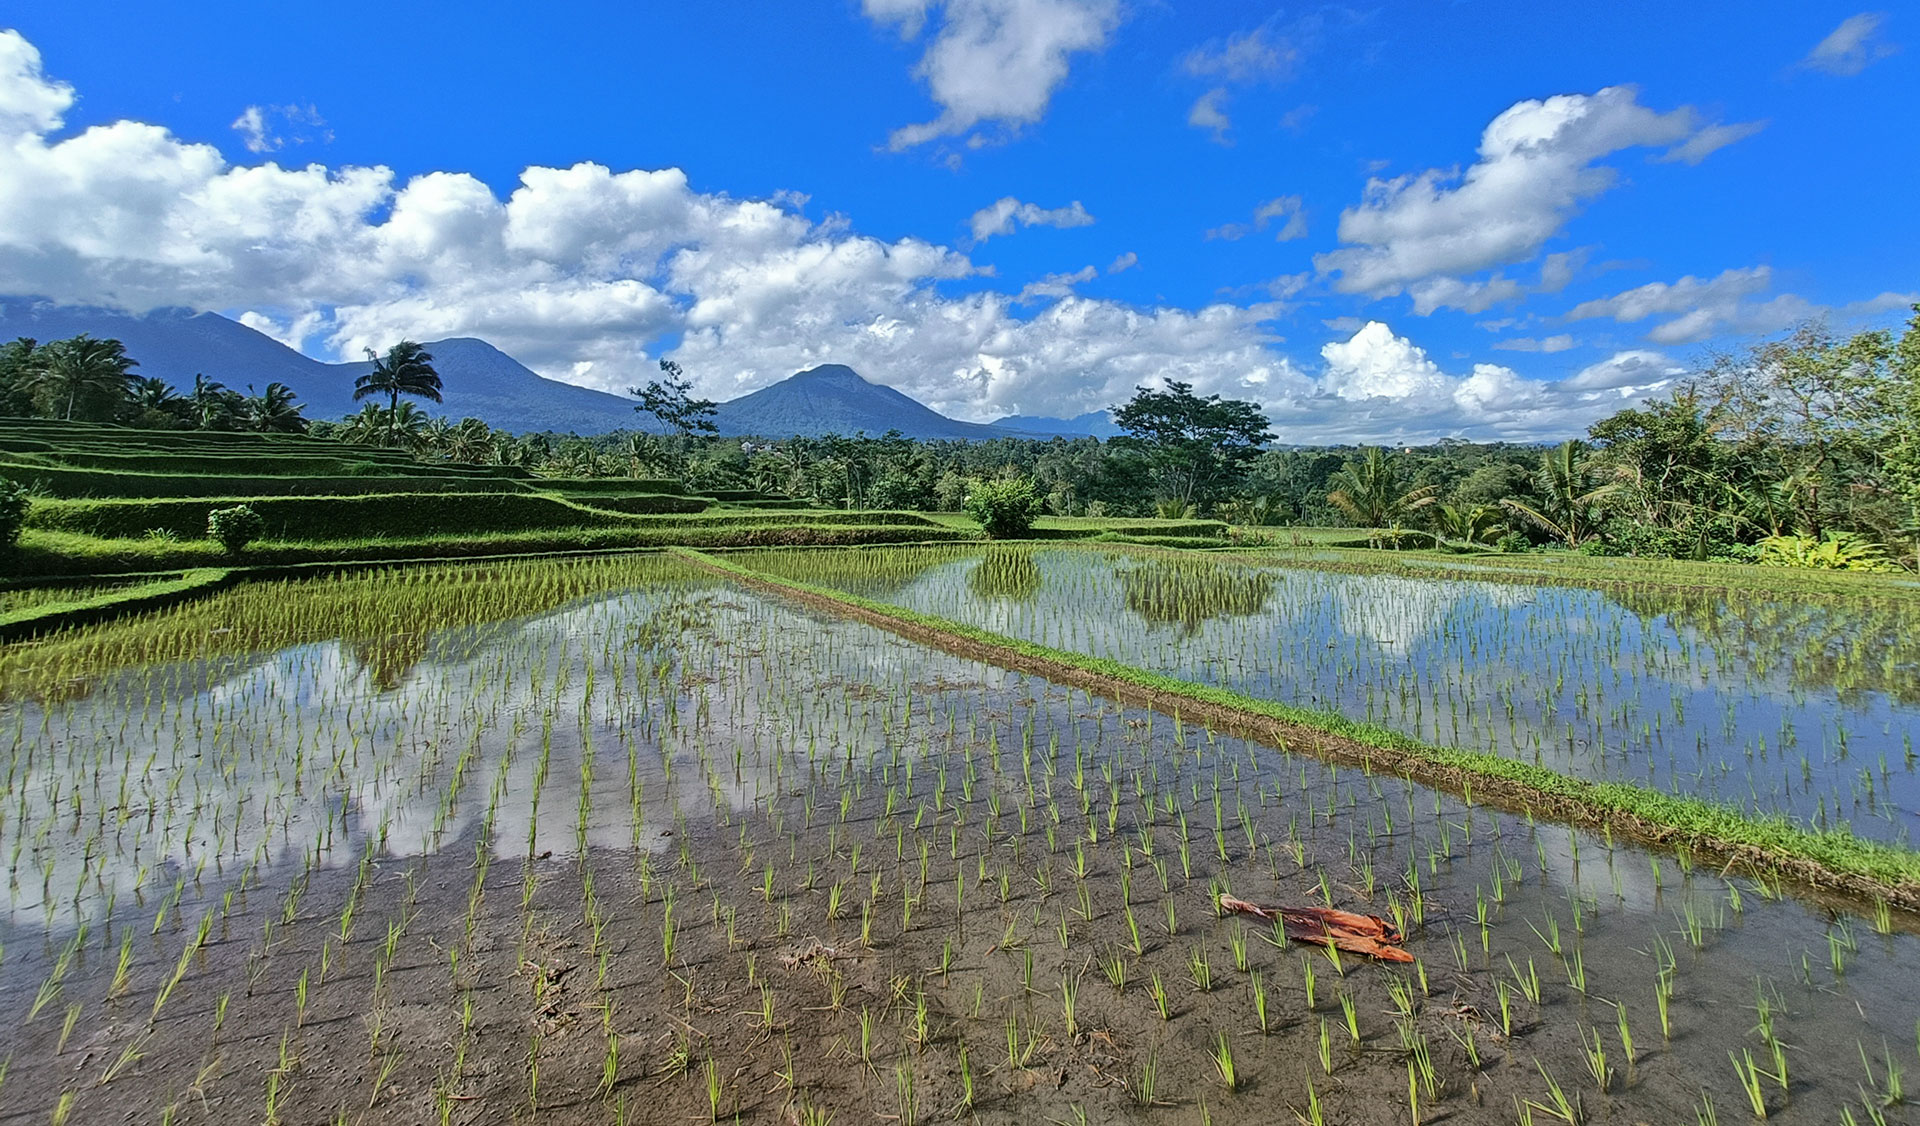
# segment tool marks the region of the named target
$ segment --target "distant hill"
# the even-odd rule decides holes
[[[1105,439],[1123,433],[1113,422],[1109,410],[1097,410],[1070,418],[1012,415],[995,420],[991,425],[997,428],[1047,436],[1056,435],[1070,437],[1092,436]]]
[[[962,422],[945,417],[895,389],[872,383],[845,365],[828,364],[803,371],[773,385],[721,404],[714,420],[723,435],[803,436],[814,437],[829,433],[879,435],[893,429],[915,439],[963,439],[980,440],[1021,435],[988,425]]]
[[[370,367],[366,362],[331,364],[312,359],[259,332],[217,314],[168,307],[138,317],[102,308],[57,305],[32,299],[0,298],[0,342],[26,335],[43,342],[82,334],[122,340],[142,376],[157,376],[186,391],[199,373],[240,391],[278,381],[292,388],[313,419],[338,419],[359,409],[352,399],[353,381]],[[781,437],[865,433],[876,436],[893,429],[915,439],[1023,438],[1090,431],[1045,429],[1024,424],[1062,421],[1006,419],[992,425],[951,420],[892,388],[870,382],[844,365],[823,365],[720,405],[715,420],[721,435]],[[445,385],[444,404],[420,403],[431,414],[454,418],[475,417],[512,432],[552,431],[591,434],[652,427],[652,419],[635,412],[633,399],[542,377],[482,339],[456,338],[424,342]]]

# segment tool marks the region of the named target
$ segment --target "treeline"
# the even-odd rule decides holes
[[[1142,390],[1114,411],[1125,437],[915,442],[896,433],[773,440],[711,437],[686,424],[676,434],[514,435],[475,419],[434,419],[399,396],[440,397],[430,355],[403,341],[356,384],[356,397],[387,398],[340,422],[315,422],[312,434],[408,449],[421,459],[523,466],[541,474],[571,477],[674,477],[699,490],[755,490],[847,509],[959,510],[975,482],[1023,477],[1054,515],[1220,517],[1241,526],[1345,526],[1368,529],[1375,541],[1525,549],[1549,544],[1588,552],[1877,568],[1920,557],[1920,306],[1904,329],[1839,337],[1812,323],[1784,338],[1715,356],[1656,399],[1603,418],[1580,439],[1550,447],[1454,441],[1396,449],[1278,447],[1254,404],[1195,396],[1184,383]],[[82,337],[38,347],[24,339],[0,348],[0,400],[10,413],[221,429],[300,429],[307,424],[284,386],[248,397],[201,379],[189,395],[137,377],[118,343]],[[653,387],[685,407],[684,383]]]
[[[309,425],[294,393],[284,384],[272,381],[256,395],[250,386],[245,394],[197,374],[193,388],[183,391],[162,379],[137,375],[138,361],[128,356],[121,341],[81,335],[43,344],[26,336],[0,345],[0,415],[120,424],[147,429],[191,429],[280,433],[303,433]]]

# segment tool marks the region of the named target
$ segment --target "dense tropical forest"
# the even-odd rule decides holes
[[[11,415],[113,422],[144,428],[296,432],[403,449],[422,461],[520,466],[546,476],[679,479],[692,489],[779,492],[823,507],[957,512],[977,481],[1023,478],[1048,512],[1061,516],[1205,516],[1253,529],[1306,525],[1376,529],[1379,543],[1526,549],[1555,546],[1596,554],[1783,562],[1842,568],[1885,568],[1920,561],[1920,313],[1903,328],[1839,336],[1817,322],[1738,351],[1711,355],[1659,397],[1619,410],[1559,446],[1455,440],[1401,448],[1299,447],[1272,431],[1254,404],[1199,396],[1177,381],[1114,406],[1123,437],[921,442],[895,434],[740,439],[703,434],[702,417],[713,405],[690,398],[679,368],[641,392],[635,429],[594,436],[508,433],[479,420],[435,418],[402,395],[439,400],[431,358],[409,341],[387,352],[355,389],[365,407],[343,421],[308,421],[291,392],[278,383],[244,393],[202,376],[188,390],[137,375],[137,361],[112,340],[15,341],[0,348],[0,404]]]

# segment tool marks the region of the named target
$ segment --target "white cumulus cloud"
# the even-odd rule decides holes
[[[1639,104],[1636,89],[1624,86],[1517,103],[1496,117],[1484,130],[1474,163],[1464,170],[1436,169],[1368,183],[1361,203],[1342,212],[1337,235],[1346,246],[1314,257],[1317,268],[1339,291],[1384,296],[1399,293],[1415,283],[1440,276],[1455,277],[1532,259],[1586,203],[1614,187],[1619,174],[1603,160],[1626,149],[1656,147],[1688,160],[1687,146],[1710,147],[1702,138],[1718,126],[1704,125],[1690,106],[1662,113]],[[1725,132],[1711,135],[1718,145],[1727,143]]]
[[[1669,387],[1686,369],[1651,351],[1624,352],[1560,380],[1530,379],[1503,365],[1481,363],[1458,375],[1446,372],[1422,348],[1374,320],[1361,326],[1347,339],[1330,342],[1320,350],[1326,366],[1306,397],[1281,406],[1274,417],[1284,440],[1314,440],[1290,437],[1292,419],[1333,412],[1320,404],[1333,400],[1349,441],[1386,442],[1421,441],[1465,434],[1531,442],[1575,435],[1600,418]],[[1324,434],[1324,423],[1305,432]]]
[[[931,121],[900,127],[890,136],[890,146],[898,152],[942,137],[959,136],[989,121],[1014,129],[1040,121],[1055,91],[1067,77],[1072,54],[1101,50],[1122,18],[1118,0],[863,0],[863,11],[876,22],[899,25],[904,38],[916,39],[929,24],[934,25],[932,38],[915,71],[943,112]]]

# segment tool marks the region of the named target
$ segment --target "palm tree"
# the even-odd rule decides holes
[[[381,444],[389,435],[388,412],[374,403],[366,403],[357,414],[350,416],[344,421],[340,435],[343,441],[354,444]]]
[[[370,396],[384,394],[389,397],[390,445],[401,445],[398,423],[400,418],[399,401],[401,395],[419,397],[438,403],[442,402],[442,381],[432,365],[433,357],[419,343],[403,340],[388,350],[384,357],[367,348],[366,357],[374,363],[373,369],[356,380],[353,398],[357,401]]]
[[[383,412],[386,416],[388,442],[394,447],[411,451],[417,451],[423,448],[431,420],[424,410],[410,402],[403,402],[391,411]]]
[[[169,411],[182,401],[170,383],[159,377],[133,378],[129,387],[130,400],[139,408],[160,411]]]
[[[428,422],[419,436],[421,451],[447,457],[452,439],[454,424],[443,417],[435,417]]]
[[[1495,505],[1475,505],[1470,507],[1436,504],[1429,509],[1433,529],[1439,542],[1443,545],[1450,540],[1473,545],[1487,545],[1507,530],[1500,518],[1504,510]]]
[[[1384,449],[1376,447],[1367,450],[1363,459],[1349,462],[1331,479],[1327,500],[1357,525],[1373,530],[1388,529],[1397,532],[1401,522],[1414,513],[1436,503],[1439,485],[1430,485],[1404,490],[1396,467],[1390,455]],[[1370,538],[1377,544],[1381,538],[1375,533]]]
[[[188,398],[191,415],[199,429],[222,430],[230,429],[245,416],[245,399],[218,381],[209,379],[202,374],[196,374],[194,387]]]
[[[295,393],[285,384],[276,381],[269,383],[263,393],[244,399],[243,411],[252,430],[270,433],[299,433],[305,431],[309,422],[301,415],[302,408]]]
[[[1543,455],[1536,483],[1545,500],[1538,508],[1511,498],[1501,501],[1502,507],[1572,547],[1594,537],[1602,516],[1600,504],[1621,487],[1617,483],[1595,485],[1584,444],[1574,439]]]
[[[118,404],[124,401],[131,378],[130,370],[138,363],[126,355],[122,342],[110,339],[102,340],[83,334],[64,340],[55,341],[32,352],[29,377],[32,387],[63,420],[72,420],[76,406]]]
[[[493,450],[491,430],[483,420],[469,417],[461,420],[452,430],[448,438],[447,451],[449,458],[455,461],[469,463],[482,463]]]

